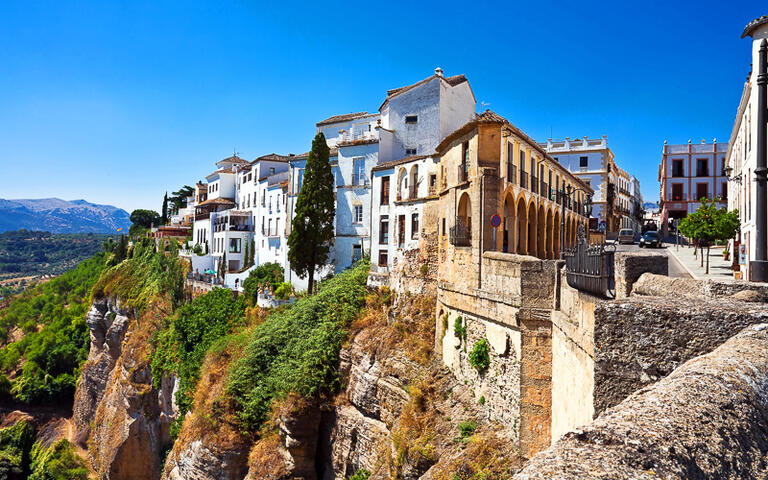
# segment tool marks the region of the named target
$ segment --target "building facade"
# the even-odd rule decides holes
[[[764,39],[768,39],[768,14],[749,23],[743,32],[742,38],[750,37],[752,44],[752,68],[744,85],[726,155],[726,166],[728,175],[727,202],[729,210],[738,209],[741,227],[737,240],[731,242],[732,252],[738,252],[740,245],[744,247],[744,258],[736,258],[745,279],[751,279],[750,262],[755,259],[755,251],[757,244],[757,232],[756,225],[757,215],[756,178],[755,171],[757,167],[758,114],[757,73],[753,67],[759,65],[759,54],[760,44]]]
[[[564,140],[554,140],[550,139],[545,143],[538,144],[550,155],[570,172],[592,188],[594,192],[592,200],[593,207],[591,216],[594,220],[590,224],[590,230],[599,230],[611,233],[617,233],[623,226],[623,218],[629,216],[622,214],[623,210],[620,205],[619,174],[614,155],[607,143],[607,138],[604,134],[601,138],[592,138],[586,137],[572,139],[566,136]],[[625,180],[629,179],[624,171]]]
[[[664,236],[668,234],[670,221],[684,218],[690,213],[695,212],[701,204],[700,200],[704,198],[716,201],[719,207],[725,207],[727,203],[727,178],[723,172],[728,147],[728,143],[718,143],[716,138],[711,144],[703,140],[698,144],[694,144],[689,140],[687,144],[670,145],[665,141],[662,153],[662,160],[659,168],[661,223],[661,230]]]

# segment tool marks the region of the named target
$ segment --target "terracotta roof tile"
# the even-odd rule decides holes
[[[362,112],[358,112],[332,116],[328,118],[317,123],[316,126],[328,125],[331,124],[344,122],[361,118],[365,117],[369,115],[367,111]]]
[[[767,23],[768,23],[768,15],[764,15],[760,17],[753,20],[748,24],[746,26],[740,38],[745,38],[746,36],[751,35],[754,30],[758,27]]]
[[[431,155],[418,155],[414,156],[411,156],[396,160],[385,162],[380,163],[374,166],[371,170],[383,170],[391,168],[396,166],[414,161],[422,160],[431,157]]]
[[[209,199],[197,205],[198,207],[200,206],[214,204],[219,204],[221,205],[230,204],[234,205],[236,203],[231,199],[220,197],[216,197],[218,198]]]

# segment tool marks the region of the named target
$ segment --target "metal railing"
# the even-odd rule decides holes
[[[463,183],[468,181],[468,168],[467,164],[463,163],[459,165],[458,166],[458,181],[459,183]]]
[[[615,298],[614,260],[615,246],[611,246],[607,250],[605,244],[595,245],[589,245],[585,236],[585,227],[579,224],[576,245],[572,248],[563,250],[563,257],[566,263],[566,278],[569,286],[578,290],[609,298]]]
[[[535,193],[539,194],[539,188],[538,177],[531,175],[531,185],[530,190]]]
[[[461,217],[456,217],[454,226],[450,227],[449,231],[450,243],[455,246],[471,246],[471,226],[465,225]]]
[[[528,173],[522,170],[520,172],[520,183],[519,183],[522,188],[528,188]]]
[[[418,185],[410,185],[408,191],[408,197],[411,201],[418,198]]]
[[[517,183],[517,167],[512,162],[508,162],[507,171],[507,178],[508,182],[513,183]]]
[[[539,192],[542,197],[549,198],[549,190],[548,185],[544,180],[540,180],[540,183]]]

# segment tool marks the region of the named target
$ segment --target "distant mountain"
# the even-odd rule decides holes
[[[0,199],[0,233],[21,229],[48,231],[52,233],[113,233],[120,228],[127,230],[130,226],[129,213],[122,209],[113,206],[93,204],[83,200],[64,201],[55,197],[45,199],[30,199],[10,200]]]
[[[643,205],[644,210],[648,212],[650,212],[655,211],[659,209],[659,204],[656,202],[645,202]]]

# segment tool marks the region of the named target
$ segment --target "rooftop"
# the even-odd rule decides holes
[[[748,23],[745,28],[740,38],[745,38],[746,36],[750,36],[753,34],[754,30],[763,25],[768,24],[768,15],[764,15],[757,18]]]
[[[370,114],[366,111],[362,112],[358,112],[332,116],[328,118],[317,123],[316,126],[321,126],[344,122],[358,119],[363,118],[367,116],[373,116],[377,114]]]
[[[464,74],[457,75],[449,77],[444,77],[442,69],[437,67],[434,74],[420,81],[410,85],[388,90],[386,98],[380,107],[380,109],[392,98],[424,84],[436,78],[439,78],[447,82],[450,86],[454,87],[468,81]]]
[[[260,161],[287,162],[294,157],[291,156],[283,155],[274,153],[270,153],[272,154],[268,154],[255,158],[251,164],[256,163]]]
[[[418,155],[414,156],[411,156],[396,160],[385,162],[380,163],[374,166],[372,170],[383,170],[414,161],[421,160],[432,157],[429,155]]]

